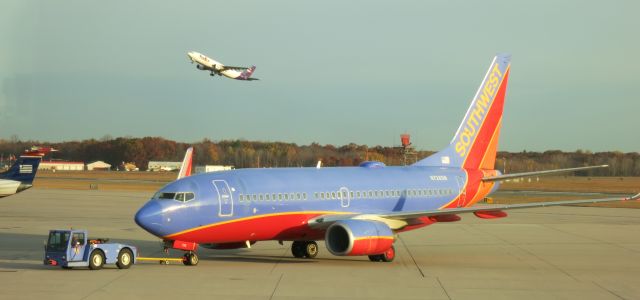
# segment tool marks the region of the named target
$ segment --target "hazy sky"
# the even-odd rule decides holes
[[[493,56],[500,51],[513,54],[500,146],[503,151],[544,150],[640,151],[640,102],[637,89],[640,84],[640,1],[299,1],[173,1],[61,1],[3,0],[0,4],[0,139],[16,134],[22,139],[57,141],[115,136],[160,136],[181,141],[233,139],[339,144],[398,145],[400,133],[409,132],[418,149],[436,150],[445,146],[454,134]],[[245,82],[210,76],[189,63],[185,52],[198,51],[229,65],[256,65],[259,81]]]

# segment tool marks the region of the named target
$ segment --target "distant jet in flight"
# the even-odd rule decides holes
[[[200,53],[192,51],[187,53],[188,58],[190,59],[192,63],[197,63],[197,69],[202,70],[206,70],[210,71],[210,75],[212,76],[216,75],[223,76],[233,79],[240,80],[260,80],[257,78],[250,78],[256,68],[255,66],[251,66],[250,68],[244,67],[226,66],[221,63],[206,56]]]

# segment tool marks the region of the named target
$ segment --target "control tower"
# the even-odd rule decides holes
[[[401,139],[402,150],[404,165],[412,164],[416,162],[417,162],[417,153],[412,145],[410,141],[410,135],[406,133],[400,135]]]

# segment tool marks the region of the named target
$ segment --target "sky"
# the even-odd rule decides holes
[[[515,151],[574,150],[640,152],[638,125],[640,72],[639,1],[352,1],[66,1],[2,0],[0,8],[0,137],[54,142],[114,136],[158,136],[184,142],[231,139],[343,145],[350,143],[390,146],[400,145],[400,133],[411,133],[413,145],[422,150],[437,150],[449,143],[459,125],[495,53],[512,53],[512,62],[500,141],[500,150]],[[257,66],[254,76],[261,80],[248,82],[210,76],[192,65],[185,55],[189,51],[199,51],[227,65]]]

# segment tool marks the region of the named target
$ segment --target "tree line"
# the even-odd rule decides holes
[[[16,137],[6,140],[0,138],[0,154],[6,159],[12,154],[16,156],[32,146],[50,146],[60,151],[49,154],[48,158],[72,161],[92,162],[99,160],[107,162],[115,168],[125,162],[132,162],[142,170],[146,169],[149,161],[181,161],[185,151],[190,146],[194,146],[194,164],[199,165],[211,164],[220,165],[232,165],[238,168],[289,167],[314,167],[320,159],[323,166],[355,166],[364,161],[380,161],[388,165],[402,165],[430,155],[434,151],[416,151],[414,155],[405,156],[401,147],[373,146],[351,144],[338,146],[313,143],[309,145],[298,145],[294,143],[235,140],[214,141],[206,139],[193,143],[182,143],[158,137],[147,137],[139,138],[106,136],[98,140],[93,139],[52,143],[37,141],[22,141]],[[640,156],[638,152],[625,153],[614,151],[593,153],[589,151],[580,150],[573,152],[563,152],[556,149],[543,152],[499,152],[496,162],[496,169],[510,173],[583,166],[608,164],[610,168],[584,171],[577,174],[584,176],[640,176]]]

